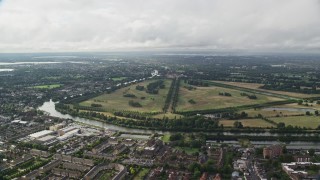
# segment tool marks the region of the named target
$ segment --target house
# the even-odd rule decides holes
[[[207,180],[208,178],[208,173],[206,172],[204,172],[200,178],[200,180]]]
[[[273,145],[263,148],[263,156],[265,159],[270,158],[270,159],[276,157],[277,157],[283,154],[283,146],[280,144],[275,144],[277,145]]]
[[[295,162],[310,162],[311,158],[309,155],[298,155],[294,156],[294,158]]]

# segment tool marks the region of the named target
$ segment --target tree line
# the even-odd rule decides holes
[[[176,111],[176,107],[178,102],[179,93],[180,83],[180,78],[178,78],[175,84],[174,91],[172,99],[172,105],[171,109],[172,107],[172,112],[175,112]]]
[[[172,99],[172,95],[174,90],[174,87],[176,83],[176,79],[173,79],[171,83],[170,88],[166,97],[165,103],[163,108],[163,112],[167,112],[168,109],[170,105]]]
[[[176,111],[177,114],[180,114],[186,116],[190,116],[200,114],[207,114],[226,113],[231,113],[239,111],[239,110],[263,108],[278,105],[280,105],[294,103],[297,101],[292,99],[290,100],[278,101],[270,102],[259,104],[243,105],[241,106],[229,107],[217,109],[196,110],[192,111]]]

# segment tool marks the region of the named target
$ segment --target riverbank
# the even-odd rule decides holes
[[[279,133],[262,132],[258,133],[230,132],[187,132],[190,133],[200,133],[205,134],[209,138],[206,140],[212,140],[216,142],[222,142],[227,144],[236,142],[240,138],[244,138],[252,140],[254,142],[259,142],[260,145],[270,145],[276,143],[280,141],[285,142],[290,146],[297,148],[311,147],[316,148],[320,147],[319,138],[319,133]],[[48,113],[51,116],[62,118],[69,119],[85,124],[103,128],[116,131],[123,133],[134,134],[157,134],[162,135],[174,133],[170,131],[149,130],[133,128],[129,128],[115,125],[106,123],[102,120],[90,120],[85,118],[75,117],[67,114],[63,114],[59,112],[55,109],[55,103],[51,100],[46,102],[41,106],[38,109]],[[285,137],[291,138],[287,140]],[[314,143],[312,140],[318,141]],[[175,131],[175,133],[179,133]]]
[[[51,116],[68,119],[71,119],[78,122],[104,128],[122,132],[129,132],[147,134],[152,134],[156,133],[160,134],[164,134],[174,132],[172,131],[164,131],[153,129],[133,128],[125,127],[108,123],[105,121],[97,118],[91,119],[76,117],[74,117],[68,114],[63,114],[59,112],[55,109],[55,103],[51,100],[46,102],[41,106],[38,109],[48,113]],[[269,130],[260,129],[254,130],[250,130],[243,129],[245,130],[231,129],[224,129],[218,130],[218,129],[213,132],[196,131],[194,132],[201,133],[211,134],[234,135],[241,135],[264,136],[276,136],[285,135],[287,134],[293,136],[316,136],[320,133],[318,132],[313,130],[294,133],[289,133],[284,130],[271,129]],[[176,132],[180,132],[178,131],[173,131]]]

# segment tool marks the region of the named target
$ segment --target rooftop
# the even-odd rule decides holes
[[[41,131],[28,135],[33,138],[38,138],[42,137],[46,135],[52,134],[54,132],[50,130],[45,130]]]

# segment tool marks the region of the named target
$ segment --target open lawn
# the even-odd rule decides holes
[[[239,139],[239,142],[242,147],[247,148],[248,147],[252,147],[252,146],[251,142],[247,139]]]
[[[109,94],[104,94],[100,96],[96,97],[80,103],[81,106],[91,106],[91,104],[100,104],[105,109],[110,112],[114,110],[125,110],[129,111],[150,112],[162,112],[162,109],[171,84],[171,80],[164,80],[165,87],[164,89],[160,89],[158,94],[150,94],[143,91],[136,90],[136,86],[138,85],[146,87],[150,82],[153,82],[157,80],[151,80],[131,85],[132,86],[125,87]],[[129,105],[130,100],[140,103],[142,107],[134,107]],[[136,97],[124,97],[123,94],[131,94]]]
[[[156,115],[151,116],[154,118],[163,119],[165,117],[167,117],[169,119],[176,119],[174,118],[179,119],[181,116],[181,118],[185,116],[183,116],[178,114],[174,114],[170,112],[166,112],[168,113],[160,113]],[[126,119],[126,117],[118,116],[114,115],[114,113],[110,112],[98,112],[100,113],[106,115],[104,116],[116,117],[120,119]],[[80,112],[89,112],[91,111],[84,110],[80,110]],[[70,106],[72,106],[71,104]]]
[[[169,112],[165,113],[161,113],[153,116],[151,117],[162,119],[165,117],[169,118],[170,119],[176,119],[174,118],[178,119],[184,117],[182,115],[176,114]]]
[[[286,126],[288,125],[304,127],[309,128],[315,129],[316,128],[320,125],[320,117],[318,116],[293,116],[291,117],[287,117],[269,118],[273,121],[277,123],[284,122]]]
[[[170,136],[172,135],[168,134],[164,134],[161,139],[163,142],[170,142]]]
[[[58,88],[62,86],[61,84],[51,84],[49,85],[45,85],[33,86],[33,88],[40,89],[51,89]]]
[[[143,180],[145,176],[149,173],[150,169],[148,168],[142,168],[139,172],[133,179],[134,180]]]
[[[299,105],[296,103],[292,103],[290,104],[280,105],[267,108],[259,109],[253,109],[245,110],[249,117],[255,117],[259,115],[257,114],[260,114],[265,117],[277,117],[288,116],[305,115],[307,110],[308,111],[312,113],[313,114],[314,114],[316,110],[320,111],[320,105],[315,103],[307,103],[310,105],[308,106],[303,105]],[[241,110],[240,112],[237,113],[241,113]]]
[[[127,79],[127,77],[116,77],[111,79],[114,81],[121,81]]]
[[[277,94],[286,95],[292,97],[300,98],[315,97],[320,96],[320,94],[306,94],[290,92],[282,91],[276,91],[272,90],[260,89],[261,86],[263,86],[263,84],[253,83],[247,83],[237,82],[219,81],[214,81],[214,82],[226,84],[241,87],[251,89],[257,89],[263,91]]]
[[[219,124],[223,124],[224,127],[232,127],[234,126],[234,122],[236,121],[241,122],[244,127],[260,127],[264,128],[269,127],[274,127],[274,125],[265,121],[261,119],[244,119],[242,120],[221,120],[220,119]]]
[[[102,172],[102,175],[101,173],[97,175],[99,175],[101,176],[97,179],[101,180],[112,179],[115,175],[116,174],[115,170],[111,169],[113,170],[106,170]]]
[[[118,116],[115,115],[111,112],[100,112],[98,113],[102,114],[106,116],[113,117],[117,117],[119,119],[128,119],[126,117]],[[89,112],[91,111],[84,110],[80,110],[80,112]]]
[[[251,109],[247,110],[243,110],[248,114],[248,117],[256,117],[260,114],[264,117],[270,117],[285,116],[300,115],[304,115],[305,113],[298,111],[279,110],[273,110],[257,109]],[[237,112],[239,113],[243,112],[241,111]]]
[[[207,87],[195,87],[195,89],[190,90],[184,86],[191,86],[182,83],[179,90],[179,96],[178,103],[176,109],[178,111],[200,110],[209,109],[216,109],[228,107],[232,107],[244,105],[255,104],[259,104],[274,101],[280,101],[284,99],[263,95],[257,94],[256,93],[257,99],[250,99],[246,96],[241,96],[241,91],[225,88],[213,86]],[[225,93],[229,93],[232,95],[231,97],[227,96],[223,96],[219,95],[220,92]],[[246,93],[249,94],[251,93]]]
[[[304,105],[299,105],[298,103],[294,103],[283,105],[277,106],[275,107],[290,108],[305,109],[307,109],[320,110],[320,105],[315,103],[315,102],[313,103],[308,103],[308,106]]]

